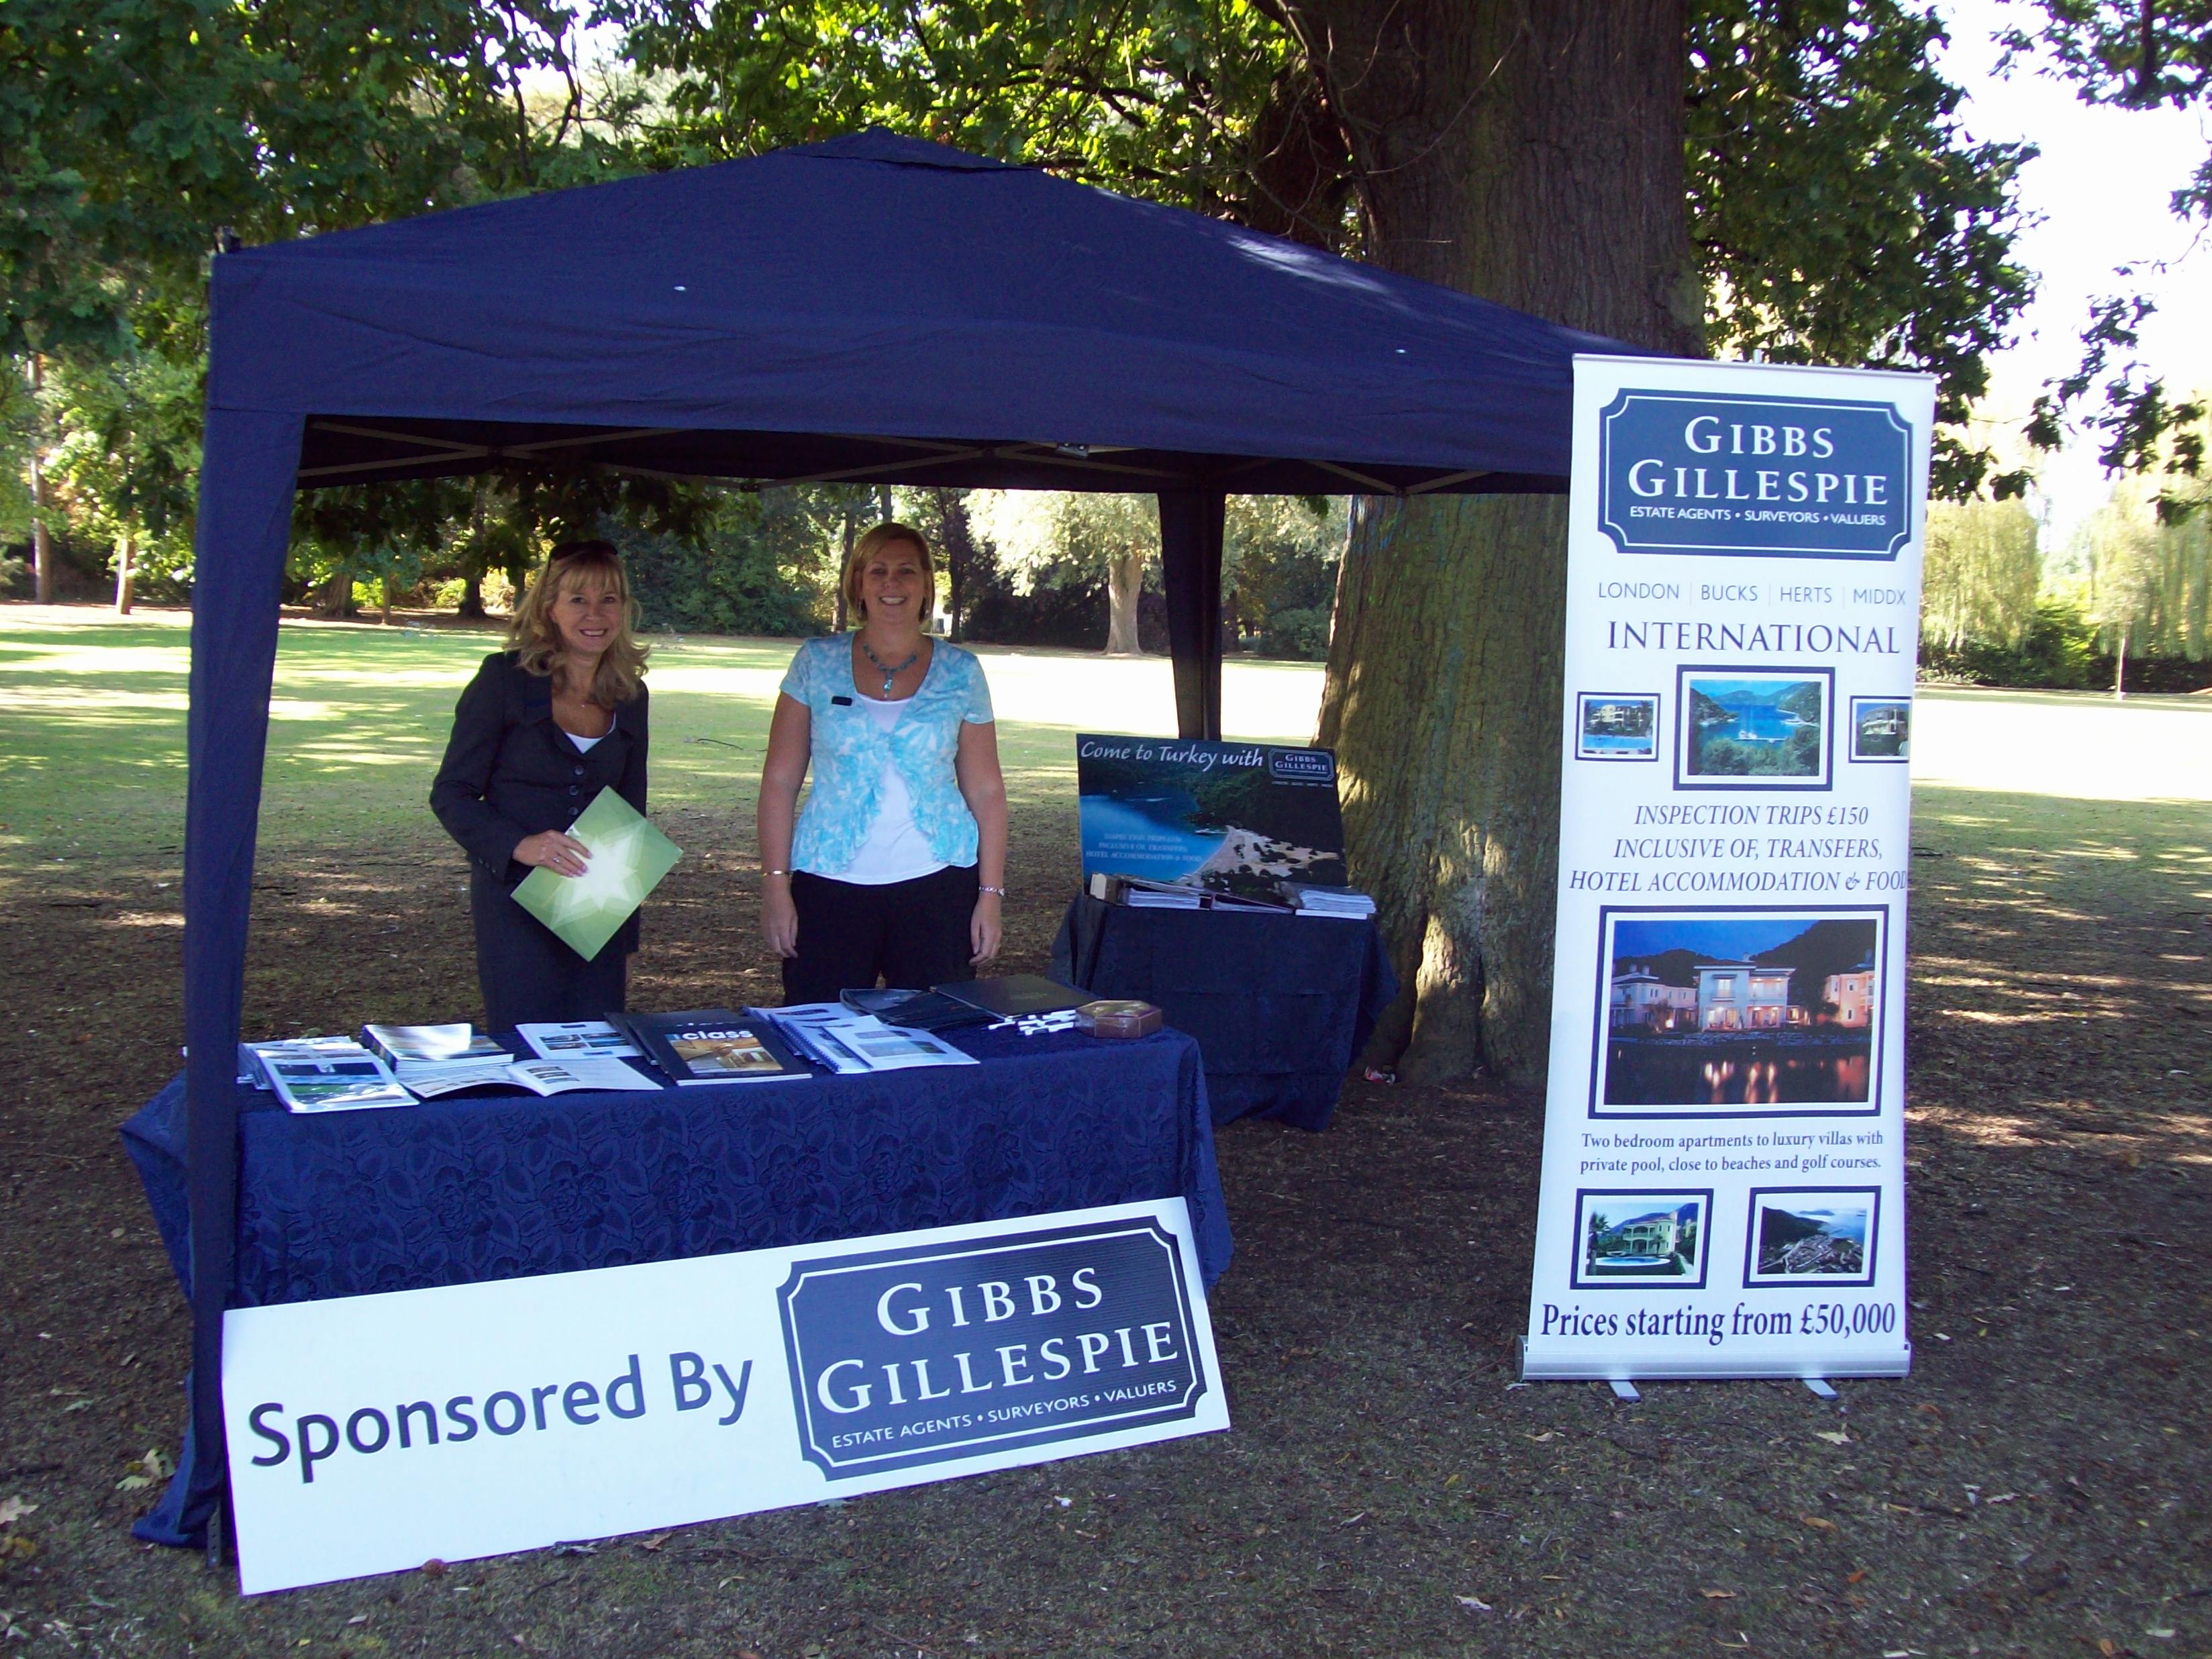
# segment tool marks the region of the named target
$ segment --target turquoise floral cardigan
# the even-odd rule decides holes
[[[888,733],[880,727],[855,690],[851,670],[851,635],[842,634],[803,642],[781,684],[781,691],[807,706],[811,718],[811,787],[799,814],[792,855],[793,868],[833,878],[852,863],[879,809],[880,784],[886,761],[896,765],[908,790],[916,823],[935,857],[948,865],[970,866],[977,860],[979,829],[957,787],[954,764],[962,724],[989,724],[994,718],[988,682],[974,654],[939,640],[922,684]]]

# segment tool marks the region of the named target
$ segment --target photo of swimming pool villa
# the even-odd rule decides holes
[[[1829,783],[1830,718],[1834,673],[1826,668],[1768,671],[1684,667],[1679,672],[1676,787],[1695,788],[1754,787],[1826,788]]]
[[[1578,693],[1577,758],[1589,760],[1656,760],[1660,698],[1656,694],[1612,694]]]
[[[1850,699],[1850,759],[1855,762],[1904,763],[1909,760],[1911,703],[1908,699],[1893,698],[1856,697]]]
[[[1710,1190],[1672,1192],[1636,1191],[1584,1191],[1578,1193],[1575,1234],[1577,1255],[1571,1282],[1575,1289],[1657,1281],[1680,1289],[1703,1288],[1706,1276],[1705,1253],[1712,1194]]]
[[[1875,1061],[1881,1036],[1886,910],[1726,908],[1659,912],[1606,908],[1601,918],[1601,1006],[1592,1085],[1592,1115],[1768,1115],[1875,1110]]]

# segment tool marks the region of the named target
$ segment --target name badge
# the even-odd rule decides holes
[[[854,706],[854,700],[850,696],[835,695],[830,700],[833,706],[844,707],[849,707]]]

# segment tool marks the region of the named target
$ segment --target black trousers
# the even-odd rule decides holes
[[[516,902],[504,884],[477,871],[471,873],[471,902],[480,987],[485,1006],[485,1031],[507,1031],[520,1024],[598,1019],[611,1012],[626,1012],[627,954],[623,933],[617,933],[588,962]]]
[[[797,956],[781,963],[785,1000],[791,1003],[835,1001],[845,989],[874,988],[879,978],[890,988],[927,990],[935,985],[974,978],[969,927],[979,890],[977,867],[952,866],[925,877],[884,885],[856,884],[799,871],[790,878],[798,921]]]

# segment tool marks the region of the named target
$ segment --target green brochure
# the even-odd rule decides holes
[[[594,957],[682,856],[679,849],[610,787],[604,789],[567,831],[590,850],[586,873],[571,878],[541,867],[533,869],[514,890],[514,898],[587,961]]]

